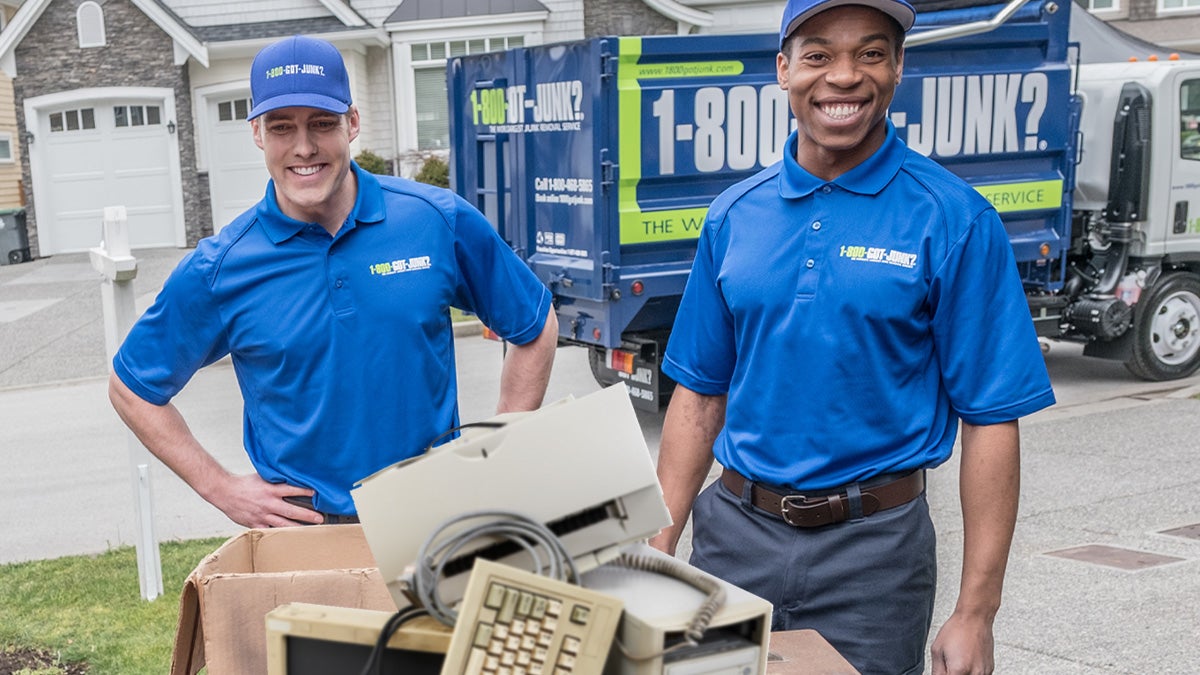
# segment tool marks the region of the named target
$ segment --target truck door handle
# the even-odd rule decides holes
[[[1176,202],[1175,209],[1173,231],[1174,234],[1184,234],[1187,230],[1188,201],[1185,200]]]

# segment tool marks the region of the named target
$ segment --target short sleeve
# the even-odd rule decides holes
[[[728,392],[732,378],[735,361],[735,336],[732,315],[721,291],[719,279],[720,262],[719,257],[724,248],[718,240],[722,231],[707,221],[699,241],[695,258],[672,330],[662,368],[667,375],[690,390],[707,395],[720,395]]]
[[[1007,235],[995,210],[987,209],[980,213],[959,241],[954,243],[944,263],[936,273],[930,291],[935,347],[951,405],[964,421],[974,424],[994,424],[1013,420],[1053,404],[1054,396]]]
[[[455,304],[460,308],[474,312],[487,327],[514,344],[526,344],[540,335],[551,307],[552,298],[548,289],[500,237],[482,214],[459,197],[455,197],[455,253],[459,270]]]
[[[114,357],[113,368],[116,375],[139,397],[155,405],[165,405],[182,389],[196,371],[228,354],[228,345],[223,324],[210,287],[196,265],[196,252],[184,259],[168,279],[154,303],[135,324]]]

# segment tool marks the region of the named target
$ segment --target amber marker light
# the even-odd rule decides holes
[[[1050,253],[1051,249],[1050,244],[1043,242],[1039,248],[1040,255],[1043,257],[1048,257]]]

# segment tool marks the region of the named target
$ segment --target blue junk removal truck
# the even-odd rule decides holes
[[[1121,360],[1139,377],[1162,380],[1187,376],[1200,366],[1200,64],[1170,57],[1146,61],[1153,46],[1123,38],[1068,2],[1016,0],[1007,5],[968,6],[973,0],[917,3],[918,21],[907,42],[903,79],[889,113],[907,145],[945,165],[989,198],[1006,224],[1039,336],[1084,342],[1087,355]],[[479,207],[554,294],[562,343],[587,347],[593,372],[601,384],[626,381],[637,406],[656,410],[672,387],[658,367],[687,278],[707,206],[725,188],[778,160],[794,122],[776,79],[777,36],[772,34],[597,38],[458,58],[448,64],[453,183],[457,192]],[[1090,43],[1106,45],[1091,54],[1103,61],[1116,44],[1141,60],[1089,63]],[[1071,21],[1088,22],[1089,45],[1071,41]],[[988,298],[979,298],[980,321],[987,321]],[[863,257],[888,254],[864,248]]]

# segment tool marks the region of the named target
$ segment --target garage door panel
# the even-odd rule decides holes
[[[60,110],[39,110],[47,142],[39,150],[39,161],[45,162],[45,186],[38,200],[39,213],[51,212],[54,222],[46,223],[39,217],[39,233],[48,228],[50,232],[43,253],[82,251],[98,244],[105,206],[124,206],[127,212],[131,247],[176,246],[180,214],[176,211],[180,196],[174,176],[176,156],[170,151],[177,138],[166,131],[162,100],[93,100],[82,104],[59,106],[64,109],[91,109],[95,128],[71,130],[64,124],[54,127],[52,116],[69,114]],[[117,114],[122,115],[123,127],[117,124]],[[155,109],[153,117],[147,111]]]
[[[214,231],[219,230],[262,199],[269,176],[266,170],[262,152],[253,141],[250,125],[245,118],[249,109],[249,90],[238,92],[231,92],[220,98],[208,98],[208,122],[205,130],[209,155],[209,178]]]

